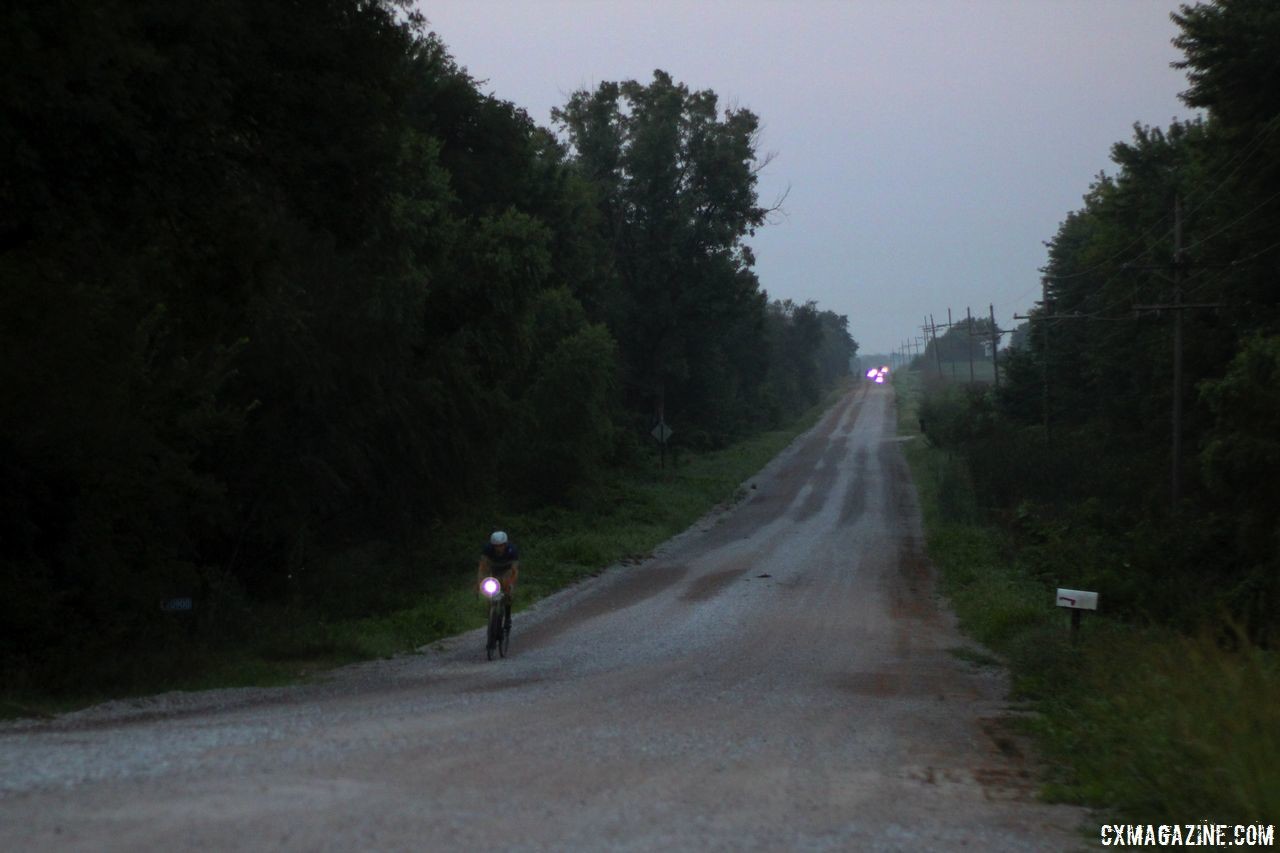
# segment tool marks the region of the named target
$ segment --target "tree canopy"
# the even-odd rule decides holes
[[[1280,420],[1273,380],[1276,343],[1280,338],[1280,242],[1280,101],[1271,82],[1280,71],[1280,9],[1260,0],[1221,0],[1183,8],[1175,17],[1181,31],[1177,39],[1191,85],[1183,99],[1207,115],[1161,128],[1135,125],[1133,137],[1112,147],[1114,174],[1098,176],[1080,209],[1069,214],[1048,246],[1044,296],[1017,348],[1007,354],[998,410],[1025,431],[1012,434],[992,420],[987,451],[975,451],[992,471],[1008,465],[1035,438],[1056,460],[1037,469],[1037,477],[1009,477],[991,488],[988,500],[1011,509],[1024,499],[1106,507],[1106,529],[1129,531],[1116,561],[1130,567],[1121,583],[1114,565],[1105,571],[1111,582],[1134,592],[1143,577],[1168,587],[1213,589],[1214,601],[1261,632],[1274,628],[1280,603],[1280,507],[1273,494],[1280,470],[1271,436]],[[1129,601],[1129,605],[1170,621],[1188,620],[1204,601]],[[1182,358],[1181,415],[1174,421],[1175,351]],[[1170,506],[1174,466],[1181,484],[1178,506]],[[1182,453],[1173,459],[1173,423],[1179,424]]]
[[[560,137],[508,102],[484,93],[424,23],[391,0],[325,0],[302,8],[275,0],[204,5],[56,0],[7,6],[0,31],[0,143],[8,154],[0,195],[0,666],[24,673],[143,641],[158,626],[157,600],[195,590],[206,599],[356,608],[325,590],[357,589],[368,566],[335,562],[332,556],[371,543],[407,541],[437,520],[491,497],[500,478],[503,500],[563,501],[636,456],[660,398],[684,441],[711,447],[789,417],[837,379],[856,348],[843,320],[813,308],[771,310],[743,240],[765,221],[755,193],[757,118],[747,110],[719,110],[714,92],[690,90],[667,74],[574,94],[556,115]],[[406,580],[377,601],[402,602],[421,580]]]

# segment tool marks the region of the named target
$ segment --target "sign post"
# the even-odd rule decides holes
[[[660,444],[660,467],[665,469],[665,450],[668,440],[673,433],[673,431],[665,422],[660,420],[658,424],[650,432]]]
[[[1057,606],[1070,609],[1072,613],[1071,620],[1072,642],[1074,645],[1078,640],[1083,611],[1088,610],[1096,611],[1098,606],[1098,592],[1058,588],[1056,602]]]

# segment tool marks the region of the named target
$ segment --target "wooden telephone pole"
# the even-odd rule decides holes
[[[998,329],[994,315],[994,308],[993,304],[989,304],[991,331],[992,359],[993,367],[993,383],[995,389],[999,390],[998,350],[999,338],[1004,332]]]
[[[971,312],[968,306],[966,307],[967,323],[967,328],[969,340],[966,347],[969,364],[970,384],[972,385],[975,381],[973,357],[973,345],[972,341],[973,333],[973,325]]]
[[[1136,304],[1132,306],[1135,316],[1145,313],[1171,311],[1174,316],[1173,343],[1173,378],[1171,424],[1170,492],[1171,503],[1175,510],[1180,502],[1181,490],[1182,427],[1183,407],[1183,314],[1188,310],[1230,307],[1227,303],[1183,303],[1182,286],[1185,274],[1190,265],[1186,259],[1183,244],[1182,209],[1180,196],[1176,196],[1174,203],[1174,247],[1172,264],[1160,266],[1140,266],[1125,264],[1126,269],[1172,269],[1174,274],[1172,302],[1168,304]],[[1048,327],[1045,327],[1042,340],[1044,348],[1044,414],[1046,435],[1050,427],[1050,379],[1048,365],[1050,358]],[[1047,298],[1047,277],[1045,281],[1044,313],[1032,316],[1014,315],[1016,319],[1040,320],[1092,319],[1090,314],[1053,314]]]
[[[983,337],[988,338],[991,346],[991,354],[993,369],[993,384],[995,388],[999,388],[998,350],[999,340],[1002,335],[1008,334],[1010,330],[1001,330],[996,326],[993,304],[989,304],[990,332],[975,334],[972,329],[972,318],[970,313],[969,320],[969,331],[970,337]],[[972,355],[970,354],[971,382],[973,377]],[[970,309],[966,308],[967,314]]]
[[[1226,303],[1183,303],[1182,298],[1183,276],[1189,265],[1185,258],[1182,235],[1182,217],[1181,198],[1176,196],[1174,208],[1173,300],[1171,304],[1157,304],[1133,305],[1135,316],[1148,312],[1170,311],[1174,314],[1173,357],[1173,396],[1171,418],[1172,442],[1170,476],[1170,497],[1172,506],[1176,510],[1180,501],[1181,479],[1183,394],[1183,317],[1186,310],[1231,307]]]

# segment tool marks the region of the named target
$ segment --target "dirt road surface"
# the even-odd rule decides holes
[[[510,659],[488,663],[477,631],[418,654],[340,670],[324,683],[289,688],[226,690],[111,704],[50,720],[0,725],[0,850],[294,849],[299,850],[1063,850],[1079,848],[1080,810],[1037,803],[1027,750],[1007,730],[1006,684],[998,671],[977,668],[952,654],[964,642],[934,591],[934,575],[923,555],[918,505],[894,430],[893,389],[860,385],[751,481],[747,499],[667,543],[643,564],[616,568],[517,615]]]

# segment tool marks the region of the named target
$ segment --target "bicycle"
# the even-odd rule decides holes
[[[504,624],[505,608],[508,595],[495,577],[487,577],[481,583],[481,591],[489,603],[486,640],[486,654],[489,661],[493,660],[495,649],[501,657],[505,658],[509,649],[510,635],[510,625]]]

